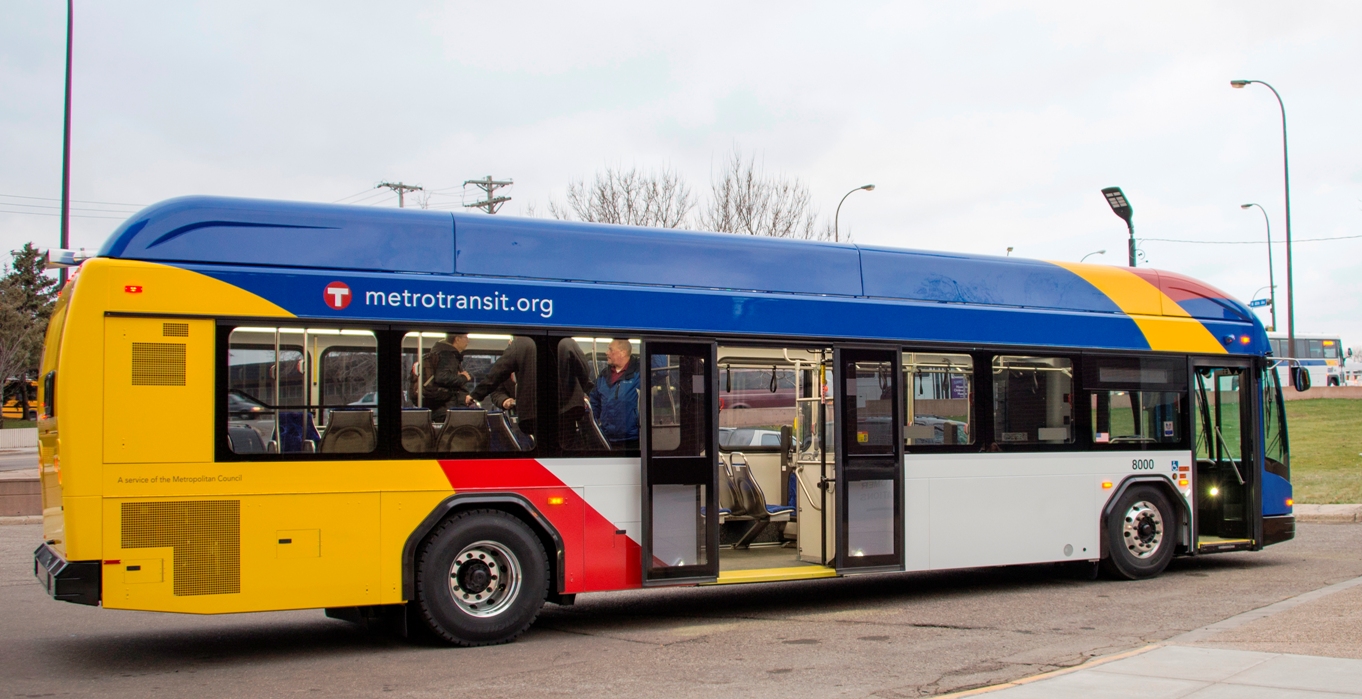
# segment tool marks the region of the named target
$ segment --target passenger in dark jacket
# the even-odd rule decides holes
[[[535,435],[535,425],[537,418],[537,360],[535,343],[530,337],[514,336],[501,356],[491,367],[488,374],[470,393],[466,399],[466,404],[471,406],[482,401],[495,393],[501,400],[501,404],[495,406],[509,411],[513,409],[517,418],[517,425],[521,431],[529,435]]]
[[[597,379],[589,397],[595,419],[613,449],[637,449],[639,442],[639,416],[638,412],[640,377],[638,360],[632,355],[632,348],[627,339],[617,339],[612,341],[607,352],[608,370],[603,372]]]
[[[463,351],[467,348],[469,341],[467,334],[451,334],[448,338],[438,341],[422,360],[423,381],[420,390],[422,406],[432,410],[432,419],[436,422],[443,422],[449,407],[464,406],[468,392],[467,382],[472,378],[462,367]]]

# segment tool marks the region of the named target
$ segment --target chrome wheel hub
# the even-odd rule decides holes
[[[1164,523],[1158,510],[1149,501],[1140,501],[1131,505],[1124,516],[1122,532],[1124,543],[1131,554],[1140,559],[1149,558],[1157,551],[1165,533]]]
[[[449,575],[451,596],[462,612],[477,617],[490,617],[502,613],[513,604],[520,590],[522,578],[521,566],[514,554],[502,544],[490,541],[479,541],[465,547],[455,558],[450,567]]]

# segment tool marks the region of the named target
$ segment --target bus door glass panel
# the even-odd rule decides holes
[[[1197,402],[1195,436],[1197,523],[1198,536],[1237,539],[1249,538],[1252,534],[1249,504],[1252,481],[1252,439],[1255,432],[1250,411],[1252,394],[1247,367],[1217,367],[1197,366],[1194,371],[1194,390]]]
[[[717,346],[713,343],[643,342],[643,387],[640,392],[645,429],[641,430],[642,480],[644,487],[643,535],[643,583],[656,585],[717,579],[719,559],[717,553],[719,534],[716,369]]]
[[[837,486],[838,532],[836,559],[837,569],[900,569],[902,565],[902,448],[900,412],[899,352],[895,351],[837,348],[835,359],[841,435],[837,442],[836,482]]]

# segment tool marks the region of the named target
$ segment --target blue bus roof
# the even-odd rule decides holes
[[[250,265],[378,272],[441,274],[882,298],[1119,313],[1118,305],[1091,284],[1061,267],[1040,261],[649,228],[432,211],[196,196],[169,200],[144,209],[118,228],[100,249],[99,256],[171,263]]]
[[[1149,270],[723,234],[447,212],[196,196],[169,200],[144,209],[119,227],[102,247],[99,256],[187,266],[262,295],[299,316],[329,316],[313,277],[335,275],[366,285],[353,293],[371,319],[420,319],[406,295],[396,309],[401,284],[474,284],[551,285],[563,292],[616,289],[619,300],[643,298],[626,290],[676,290],[670,311],[630,309],[631,324],[650,323],[649,313],[668,315],[657,328],[715,330],[725,322],[729,331],[781,334],[799,322],[777,320],[783,313],[823,314],[850,337],[934,337],[1037,344],[1063,327],[1067,344],[1078,346],[1109,318],[1121,329],[1092,345],[1135,348],[1182,346],[1168,337],[1154,343],[1135,318],[1154,316],[1195,319],[1232,351],[1258,353],[1268,347],[1261,323],[1249,309],[1220,291],[1180,275]],[[559,312],[551,322],[611,328],[619,315],[565,315]],[[844,303],[814,309],[794,299],[869,302],[853,323]],[[430,287],[420,299],[445,309],[443,287]],[[1010,311],[1012,315],[987,314],[989,321],[968,309]]]

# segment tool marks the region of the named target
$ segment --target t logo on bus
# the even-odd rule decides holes
[[[327,305],[334,310],[343,310],[350,304],[352,296],[350,287],[346,284],[337,280],[327,285],[324,290],[324,299]]]

